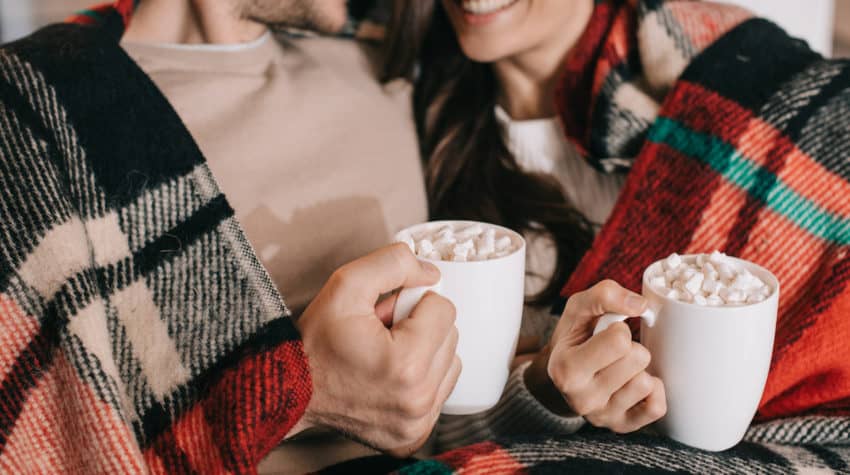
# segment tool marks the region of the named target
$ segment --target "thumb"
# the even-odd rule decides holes
[[[569,299],[562,316],[563,322],[568,325],[568,330],[561,336],[575,344],[579,344],[590,337],[599,318],[606,313],[614,313],[632,316],[640,315],[646,308],[647,302],[644,297],[621,286],[613,280],[605,280],[582,292],[575,294]]]

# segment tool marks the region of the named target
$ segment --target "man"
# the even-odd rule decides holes
[[[56,25],[0,49],[0,348],[0,471],[111,472],[254,472],[259,461],[279,441],[313,425],[331,428],[395,455],[407,455],[424,443],[460,371],[452,303],[434,294],[426,295],[407,321],[387,329],[394,301],[380,298],[398,287],[429,285],[440,279],[436,267],[418,262],[404,245],[388,246],[343,266],[339,265],[387,242],[393,231],[426,217],[415,140],[403,91],[382,88],[374,81],[367,56],[351,44],[325,38],[291,42],[270,36],[268,24],[336,32],[347,19],[344,0],[146,0],[137,6],[129,0],[85,14],[98,26]],[[290,295],[285,308],[275,287]],[[287,314],[299,314],[297,332]]]

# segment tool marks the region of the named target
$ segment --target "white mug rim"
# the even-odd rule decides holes
[[[764,267],[751,261],[731,256],[724,256],[728,259],[752,272],[754,270],[758,273],[760,278],[767,277],[770,282],[766,282],[771,289],[771,293],[765,299],[760,302],[732,305],[710,306],[702,306],[692,302],[687,302],[671,298],[661,294],[655,290],[649,281],[649,274],[656,266],[660,266],[666,258],[660,259],[649,265],[645,270],[642,277],[643,292],[652,294],[667,305],[671,304],[684,306],[688,308],[696,308],[709,310],[753,308],[769,305],[771,301],[775,299],[779,292],[780,288],[780,284],[778,278],[770,271]],[[684,260],[695,260],[699,253],[679,255]]]
[[[440,220],[436,221],[428,221],[409,226],[397,232],[394,237],[394,242],[401,242],[401,236],[405,233],[412,234],[415,230],[425,227],[438,227],[441,225],[455,225],[459,224],[474,225],[480,225],[497,229],[517,240],[521,244],[512,252],[504,256],[484,260],[466,261],[458,261],[438,259],[433,259],[417,256],[417,259],[433,263],[439,263],[442,265],[472,265],[476,264],[483,265],[511,258],[526,248],[526,241],[521,234],[511,229],[498,225],[481,221],[467,220]]]

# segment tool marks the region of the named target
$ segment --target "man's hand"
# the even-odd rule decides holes
[[[570,298],[549,344],[538,355],[528,369],[525,376],[529,389],[546,407],[563,414],[572,413],[584,416],[591,424],[621,433],[634,431],[662,417],[666,412],[666,400],[662,382],[645,371],[650,361],[648,349],[631,340],[631,332],[625,323],[617,323],[595,336],[591,336],[598,317],[607,312],[635,315],[642,313],[647,305],[644,298],[623,288],[613,281],[603,281],[588,290],[574,295]]]
[[[397,244],[382,249],[342,267],[335,272],[298,321],[313,380],[313,395],[305,416],[308,423],[334,428],[374,447],[398,456],[407,456],[423,445],[436,422],[443,403],[453,389],[461,369],[460,361],[455,352],[458,339],[453,303],[433,293],[426,294],[408,318],[388,329],[382,319],[392,305],[379,303],[381,317],[375,312],[379,297],[400,287],[416,287],[436,284],[440,276],[436,266],[418,261],[405,244]]]

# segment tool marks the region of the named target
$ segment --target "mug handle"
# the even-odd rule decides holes
[[[419,302],[426,292],[431,291],[439,293],[441,288],[442,278],[436,285],[411,288],[403,288],[399,294],[393,310],[393,325],[404,319],[408,318],[413,309]]]
[[[649,308],[639,316],[633,317],[621,314],[609,313],[604,314],[597,322],[593,332],[594,336],[608,328],[611,324],[618,322],[622,322],[630,318],[642,318],[646,324],[650,327],[654,326],[657,317],[657,313]]]

